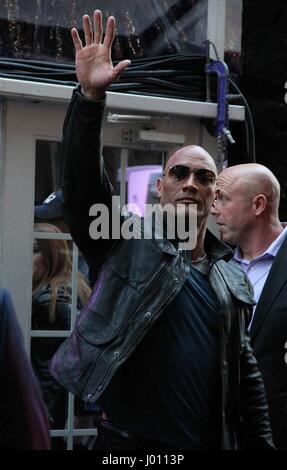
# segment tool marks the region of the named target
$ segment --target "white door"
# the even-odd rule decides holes
[[[19,101],[6,101],[2,106],[2,122],[1,171],[1,264],[0,277],[1,285],[11,292],[17,313],[23,332],[26,344],[29,344],[32,280],[33,226],[34,214],[35,164],[36,140],[59,141],[61,136],[61,129],[66,109],[64,105],[59,107],[52,105]]]

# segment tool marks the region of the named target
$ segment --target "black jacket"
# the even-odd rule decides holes
[[[270,417],[274,440],[277,447],[281,449],[287,449],[287,238],[286,236],[274,260],[270,271],[259,300],[255,313],[250,332],[251,341],[256,359],[264,381],[269,407]]]
[[[81,394],[85,401],[96,401],[104,391],[120,365],[126,361],[167,305],[180,291],[187,277],[187,267],[181,254],[174,244],[165,239],[97,240],[92,240],[89,235],[89,210],[92,204],[101,202],[111,208],[112,189],[106,174],[100,154],[101,143],[100,134],[105,102],[98,104],[86,100],[76,91],[69,108],[64,126],[62,150],[65,163],[64,184],[65,213],[73,237],[91,266],[100,264],[105,260],[89,302],[79,317],[74,331],[57,352],[51,363],[52,374],[74,394]],[[205,241],[205,248],[211,263],[209,279],[218,300],[219,308],[221,396],[221,445],[223,449],[235,449],[241,445],[251,448],[264,448],[273,447],[263,383],[250,348],[246,325],[253,301],[245,275],[230,258],[230,250],[209,232]]]

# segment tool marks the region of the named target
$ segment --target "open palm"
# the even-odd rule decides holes
[[[103,96],[107,87],[118,80],[120,74],[130,63],[129,59],[121,62],[114,67],[111,60],[111,48],[115,32],[115,20],[112,16],[108,18],[104,40],[102,40],[102,16],[100,11],[96,10],[94,14],[94,32],[92,29],[91,22],[88,15],[83,15],[83,26],[86,45],[84,47],[77,31],[74,27],[71,32],[76,52],[76,71],[78,80],[81,85],[83,93],[90,99],[98,100]]]

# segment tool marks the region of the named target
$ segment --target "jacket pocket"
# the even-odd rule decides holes
[[[128,320],[133,315],[141,300],[141,291],[121,275],[123,274],[110,269],[105,269],[95,287],[88,303],[77,320],[76,329],[81,337],[90,343],[96,345],[102,345],[114,340]]]

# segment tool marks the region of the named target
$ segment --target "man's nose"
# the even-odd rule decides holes
[[[184,182],[183,187],[183,188],[188,189],[192,189],[194,191],[198,191],[198,183],[192,171],[189,176],[188,176]]]

